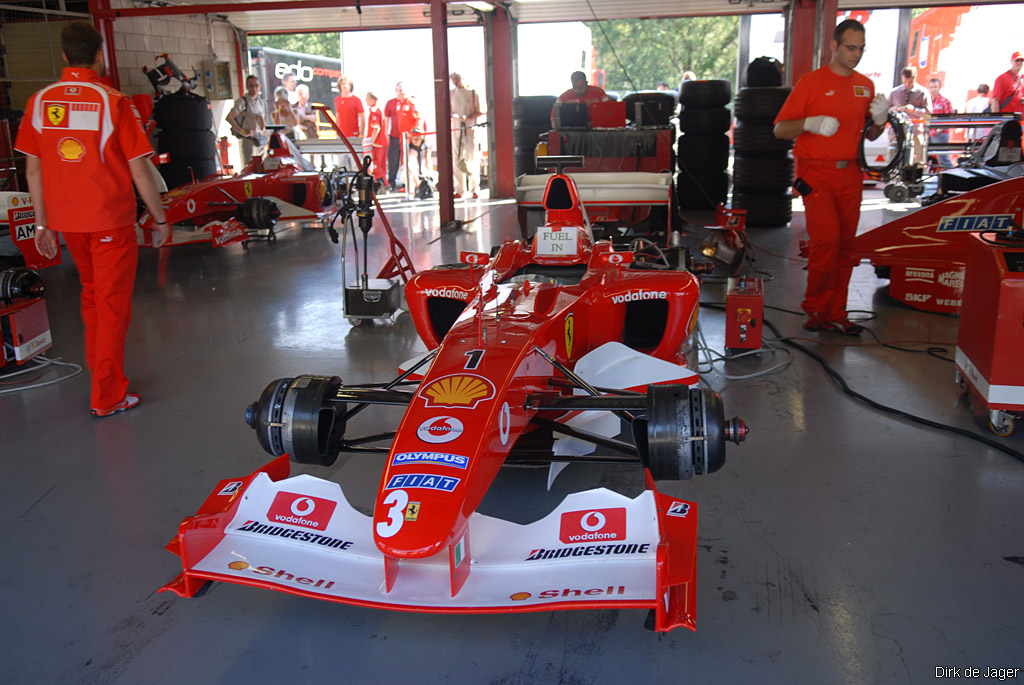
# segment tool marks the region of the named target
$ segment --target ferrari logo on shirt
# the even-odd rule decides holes
[[[854,86],[854,97],[869,97],[869,91],[867,87],[863,86]]]
[[[570,313],[566,318],[564,327],[565,335],[565,343],[566,357],[571,360],[573,344],[574,336],[574,315]]]
[[[252,197],[253,187],[251,182],[245,182],[243,187],[246,198]]]
[[[46,120],[51,127],[67,127],[67,119],[68,105],[65,103],[45,103]]]

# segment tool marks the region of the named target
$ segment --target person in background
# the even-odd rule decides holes
[[[377,105],[378,99],[373,92],[367,92],[365,97],[367,107],[369,112],[367,124],[367,135],[363,142],[364,152],[368,151],[372,158],[372,172],[375,183],[375,192],[383,187],[386,181],[387,151],[388,141],[384,129],[384,122],[383,113]]]
[[[104,63],[101,34],[87,21],[65,23],[61,33],[62,56],[68,64],[59,81],[40,90],[29,98],[14,148],[26,155],[26,177],[35,212],[35,246],[46,258],[55,258],[60,248],[56,232],[61,232],[77,269],[81,285],[81,314],[85,329],[85,359],[91,374],[91,415],[104,418],[140,405],[141,395],[128,391],[129,381],[124,372],[125,343],[131,317],[132,297],[138,259],[138,244],[136,235],[137,201],[132,186],[136,188],[154,221],[153,245],[158,248],[167,242],[170,232],[149,157],[153,152],[130,98],[103,83]]]
[[[988,84],[983,83],[978,86],[976,96],[968,100],[965,104],[965,112],[969,114],[978,114],[991,113],[992,109],[992,101],[989,96],[990,90]],[[972,127],[967,130],[967,139],[972,141],[986,138],[991,127],[979,128],[981,127]]]
[[[298,119],[288,101],[288,91],[282,86],[278,86],[274,92],[274,106],[271,115],[271,119],[274,124],[286,127],[282,132],[285,136],[291,140],[295,140]]]
[[[454,197],[460,198],[465,194],[474,198],[478,198],[477,166],[475,162],[475,125],[481,113],[479,96],[475,90],[467,87],[459,73],[453,72],[450,76],[453,87],[450,92],[450,100],[453,124],[452,136],[452,150],[454,185]]]
[[[934,77],[928,81],[928,88],[932,104],[931,114],[953,114],[957,112],[951,102],[941,94],[941,79]],[[949,142],[949,129],[936,128],[930,132],[930,143],[944,144]],[[945,153],[938,153],[936,157],[941,168],[946,169],[951,168],[953,164],[950,155]]]
[[[864,328],[848,320],[847,306],[849,282],[855,262],[850,256],[859,220],[863,183],[863,173],[858,160],[865,120],[869,118],[868,138],[874,140],[882,133],[888,110],[886,96],[875,94],[872,80],[854,70],[864,54],[866,36],[864,26],[855,20],[845,20],[836,26],[831,43],[832,57],[830,63],[801,77],[785,101],[775,120],[774,133],[776,138],[796,141],[794,152],[797,179],[793,186],[803,195],[807,231],[810,237],[807,284],[802,306],[808,317],[803,327],[808,331],[831,332],[852,336],[861,334]]]
[[[433,171],[431,157],[431,148],[425,137],[421,125],[416,125],[410,132],[408,143],[408,160],[410,175],[410,179],[413,188],[418,188],[422,180],[427,180],[428,184],[432,186]]]
[[[298,120],[298,125],[303,134],[306,139],[316,139],[319,137],[318,133],[316,112],[309,101],[310,93],[308,86],[304,84],[299,84],[296,89],[298,96],[298,101],[292,108],[295,115]]]
[[[391,99],[387,102],[383,111],[385,122],[385,130],[388,136],[387,167],[387,177],[390,190],[394,191],[404,188],[404,184],[399,182],[398,177],[403,155],[402,146],[402,134],[408,134],[419,122],[420,117],[414,102],[405,93],[403,83],[397,82],[395,88],[396,97]]]
[[[338,125],[345,136],[362,138],[365,132],[366,121],[363,103],[357,96],[353,95],[353,83],[345,76],[341,76],[337,81],[337,85],[340,94],[334,99],[334,108],[336,113]]]
[[[580,103],[606,101],[609,100],[604,90],[599,87],[588,85],[587,78],[583,71],[577,71],[572,73],[570,78],[572,87],[564,92],[556,99],[556,103]]]
[[[902,69],[901,75],[902,83],[890,92],[888,98],[888,104],[892,111],[905,113],[911,119],[921,119],[931,112],[931,101],[929,92],[916,83],[916,70],[913,66]],[[912,159],[914,164],[926,164],[925,151],[925,137],[927,126],[926,122],[921,121],[911,125]]]
[[[295,74],[289,72],[282,77],[282,84],[287,92],[287,99],[290,105],[294,105],[298,103],[297,82],[297,78]]]
[[[692,71],[684,71],[682,77],[683,82],[689,81],[693,81],[697,80],[696,74]]]
[[[266,141],[265,130],[265,103],[260,97],[260,82],[256,76],[251,75],[246,78],[246,93],[243,97],[236,100],[233,107],[225,117],[235,136],[240,139],[240,152],[243,166],[247,165],[255,155],[262,155],[265,150]]]
[[[1011,55],[1011,68],[996,78],[992,88],[993,110],[1000,113],[1009,112],[1024,113],[1024,85],[1021,71],[1024,66],[1024,53],[1017,51]]]
[[[661,91],[668,91],[672,89],[667,82],[661,81],[656,85],[656,90]]]

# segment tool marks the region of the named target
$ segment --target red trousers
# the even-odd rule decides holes
[[[124,372],[124,356],[125,342],[132,311],[132,295],[138,259],[138,248],[135,227],[127,227],[113,230],[80,233],[67,231],[62,234],[78,270],[81,284],[81,314],[85,329],[85,361],[91,373],[91,408],[103,410],[113,408],[125,399],[129,381]]]
[[[386,178],[387,150],[387,146],[379,146],[374,145],[372,148],[372,174],[375,180],[384,181]]]
[[[863,176],[860,167],[854,162],[842,170],[832,167],[803,164],[797,159],[796,174],[810,185],[812,192],[804,197],[806,227],[809,237],[809,254],[806,292],[802,307],[805,312],[821,316],[830,321],[847,318],[846,309],[849,283],[855,262],[850,258],[858,225],[862,195]]]

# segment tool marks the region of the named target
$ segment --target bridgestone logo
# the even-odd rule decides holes
[[[290,539],[300,542],[307,542],[331,548],[346,550],[352,546],[353,542],[335,538],[320,534],[301,530],[263,524],[250,520],[237,530],[247,532],[270,536],[275,536],[285,539]],[[290,522],[309,525],[300,520]]]
[[[669,294],[665,291],[646,291],[639,290],[635,291],[630,291],[626,293],[612,296],[612,302],[616,304],[646,300],[650,300],[667,299]]]
[[[432,288],[423,290],[424,295],[428,297],[436,297],[462,300],[464,301],[468,299],[469,293],[460,289],[450,288]]]
[[[14,212],[13,221],[17,221],[25,219],[29,219],[34,218],[34,210],[19,210]]]
[[[635,554],[647,554],[651,544],[622,544],[616,545],[610,544],[554,549],[534,549],[524,561],[550,560],[569,557],[590,556],[626,555]]]

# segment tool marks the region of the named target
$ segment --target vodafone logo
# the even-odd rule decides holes
[[[563,543],[574,543],[613,540],[624,540],[626,536],[626,508],[610,508],[597,510],[568,512],[561,515],[561,522],[559,538]]]
[[[464,425],[459,419],[449,416],[443,416],[425,420],[417,429],[417,437],[424,442],[435,444],[450,443],[460,437],[464,430]]]
[[[286,492],[278,492],[267,514],[268,520],[274,523],[282,523],[320,530],[326,529],[336,507],[336,502],[321,498]]]
[[[651,300],[667,299],[669,294],[665,291],[634,290],[621,294],[612,296],[612,303],[619,304],[638,301]]]
[[[469,292],[457,288],[449,287],[444,288],[434,288],[424,289],[423,294],[427,297],[432,297],[454,299],[465,301],[469,299]]]

